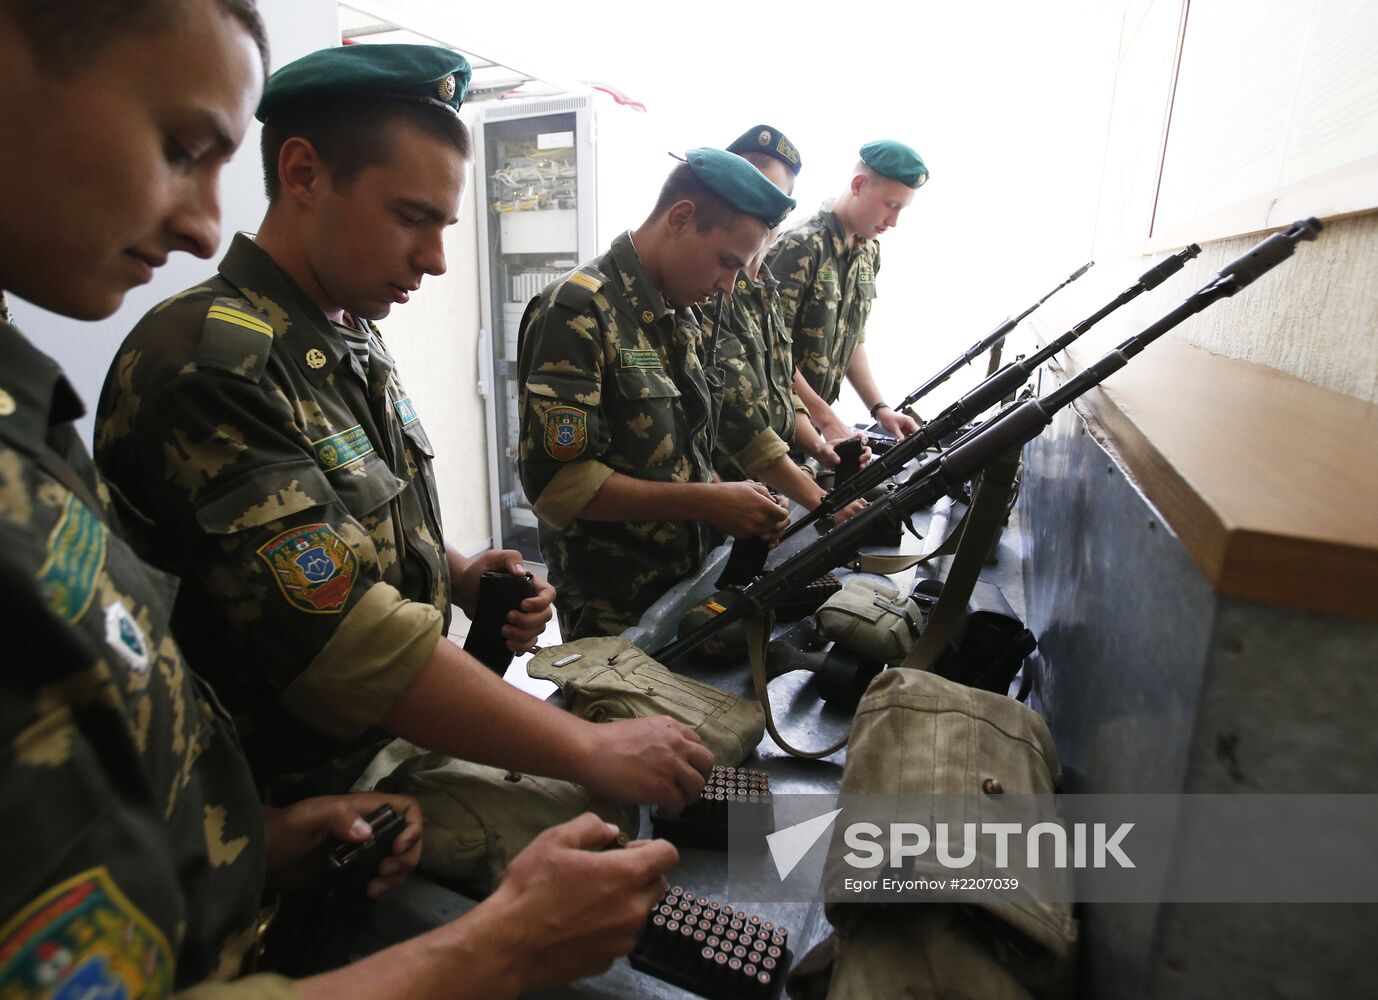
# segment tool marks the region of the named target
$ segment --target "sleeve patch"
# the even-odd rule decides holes
[[[9,920],[0,930],[0,991],[7,999],[166,996],[173,992],[173,954],[166,936],[121,893],[104,866],[88,870],[50,889]]]
[[[586,414],[577,408],[569,406],[552,406],[546,410],[544,442],[548,455],[559,461],[566,461],[576,458],[584,452],[587,442]]]
[[[290,604],[303,612],[321,614],[339,613],[345,604],[359,570],[358,560],[354,552],[328,524],[312,524],[290,529],[276,536],[258,549],[257,553],[271,569],[284,596]]]

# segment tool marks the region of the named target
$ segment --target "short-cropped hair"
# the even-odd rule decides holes
[[[702,182],[687,163],[680,163],[671,171],[664,184],[651,214],[651,218],[657,218],[665,214],[676,203],[682,200],[690,200],[695,206],[696,229],[701,233],[716,227],[727,227],[733,222],[734,218],[745,214],[737,211]]]
[[[327,167],[333,187],[346,189],[364,169],[389,162],[397,128],[413,127],[445,143],[466,160],[472,156],[472,143],[468,129],[454,112],[420,101],[365,97],[356,99],[306,100],[279,108],[270,115],[261,133],[261,149],[266,193],[271,203],[280,191],[278,161],[282,145],[292,137],[308,140]]]

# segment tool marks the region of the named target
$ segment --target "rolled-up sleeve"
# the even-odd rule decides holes
[[[423,670],[441,637],[442,616],[434,606],[407,600],[390,584],[375,582],[339,623],[321,651],[283,692],[283,706],[311,726],[336,739],[350,741],[382,722],[395,702]]]
[[[772,464],[789,452],[789,447],[772,428],[767,428],[755,436],[745,447],[731,456],[732,460],[746,476],[753,476],[761,470]]]
[[[206,982],[176,993],[175,1000],[301,1000],[301,994],[295,981],[275,974],[254,974],[231,982]]]

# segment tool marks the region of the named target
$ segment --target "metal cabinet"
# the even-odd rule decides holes
[[[580,263],[601,254],[616,233],[640,220],[626,215],[628,194],[646,195],[643,170],[637,178],[636,161],[647,154],[633,139],[644,130],[645,116],[592,94],[563,97],[509,102],[481,111],[475,136],[477,185],[481,199],[478,225],[481,292],[480,368],[488,418],[492,532],[495,545],[517,549],[530,558],[538,558],[536,519],[518,478],[518,336],[521,318],[529,301],[549,283]]]

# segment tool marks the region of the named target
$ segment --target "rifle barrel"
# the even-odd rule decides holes
[[[1082,276],[1095,264],[1093,260],[1079,268],[1032,305],[1016,316],[1008,319],[985,337],[975,343],[965,352],[904,398],[896,410],[901,411],[913,405],[946,381],[961,368],[1005,338],[1011,332],[1026,318],[1056,293]]]
[[[1313,218],[1296,222],[1284,232],[1275,233],[1220,270],[1216,277],[1155,323],[1125,341],[1046,396],[1013,405],[988,422],[964,434],[945,454],[928,459],[903,485],[748,584],[726,611],[686,636],[652,654],[663,663],[671,663],[729,624],[750,614],[758,614],[854,556],[877,523],[903,519],[935,485],[948,490],[968,480],[1001,455],[1034,439],[1050,422],[1056,412],[1124,366],[1128,361],[1165,333],[1222,298],[1229,297],[1292,255],[1298,242],[1315,240],[1323,225]]]
[[[1026,360],[1005,365],[911,436],[899,442],[885,454],[874,458],[870,464],[845,481],[840,481],[823,499],[819,506],[788,527],[783,537],[787,538],[808,525],[833,515],[894,475],[909,461],[973,418],[978,416],[1018,389],[1019,385],[1044,361],[1065,348],[1111,313],[1144,292],[1156,287],[1200,253],[1199,245],[1191,244],[1152,267],[1124,292]]]

